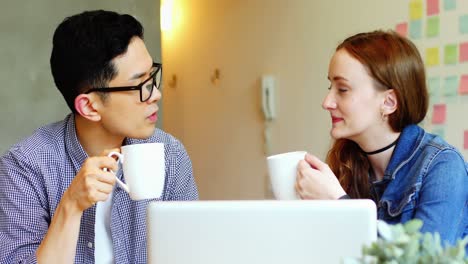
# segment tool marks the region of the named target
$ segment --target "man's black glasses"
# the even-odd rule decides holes
[[[162,72],[162,64],[153,62],[152,69],[150,77],[138,85],[136,86],[111,87],[101,88],[92,88],[85,92],[86,95],[92,92],[112,92],[123,91],[140,90],[140,102],[144,102],[150,99],[152,95],[154,88],[158,89],[160,88]]]

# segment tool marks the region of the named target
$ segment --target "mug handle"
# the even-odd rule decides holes
[[[107,172],[108,171],[109,171],[113,173],[115,177],[117,182],[122,189],[123,189],[128,193],[130,193],[129,187],[119,179],[117,177],[114,172],[115,171],[110,170],[106,168],[102,169]],[[109,157],[117,156],[118,158],[117,162],[123,162],[124,158],[124,157],[121,153],[117,152],[112,152],[108,154],[108,158]]]

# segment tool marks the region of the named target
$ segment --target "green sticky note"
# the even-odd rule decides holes
[[[426,30],[426,36],[429,37],[436,37],[439,35],[440,21],[439,16],[432,16],[427,19]]]
[[[468,15],[463,15],[459,17],[459,30],[461,34],[467,34],[468,32]]]
[[[449,99],[457,96],[458,86],[458,77],[456,76],[449,76],[444,79],[443,90],[443,94],[445,97]]]
[[[433,103],[438,103],[440,100],[440,77],[430,77],[428,80],[428,91],[430,98],[430,102]]]
[[[458,55],[457,51],[458,49],[458,45],[454,44],[449,44],[444,46],[444,63],[447,64],[456,64],[457,62]]]
[[[420,39],[422,36],[422,20],[420,19],[418,20],[411,20],[409,25],[410,31],[410,38],[415,39]]]
[[[447,11],[451,10],[455,10],[456,8],[456,0],[444,0],[444,9]]]

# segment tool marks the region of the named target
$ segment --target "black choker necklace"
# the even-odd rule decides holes
[[[399,138],[399,136],[395,141],[388,145],[380,149],[373,151],[369,152],[363,151],[366,155],[372,155],[383,152],[392,147],[395,145],[396,145],[397,142]]]

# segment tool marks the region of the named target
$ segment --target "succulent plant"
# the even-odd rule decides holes
[[[456,245],[442,245],[441,239],[439,233],[421,233],[420,230],[423,224],[421,220],[417,219],[413,219],[403,224],[390,225],[380,220],[377,225],[379,236],[378,240],[374,242],[369,246],[363,246],[363,253],[361,258],[348,258],[343,261],[344,264],[370,264],[374,263],[385,264],[424,264],[428,263],[435,264],[464,264],[468,263],[468,256],[466,256],[465,248],[468,243],[468,237],[457,241]]]

